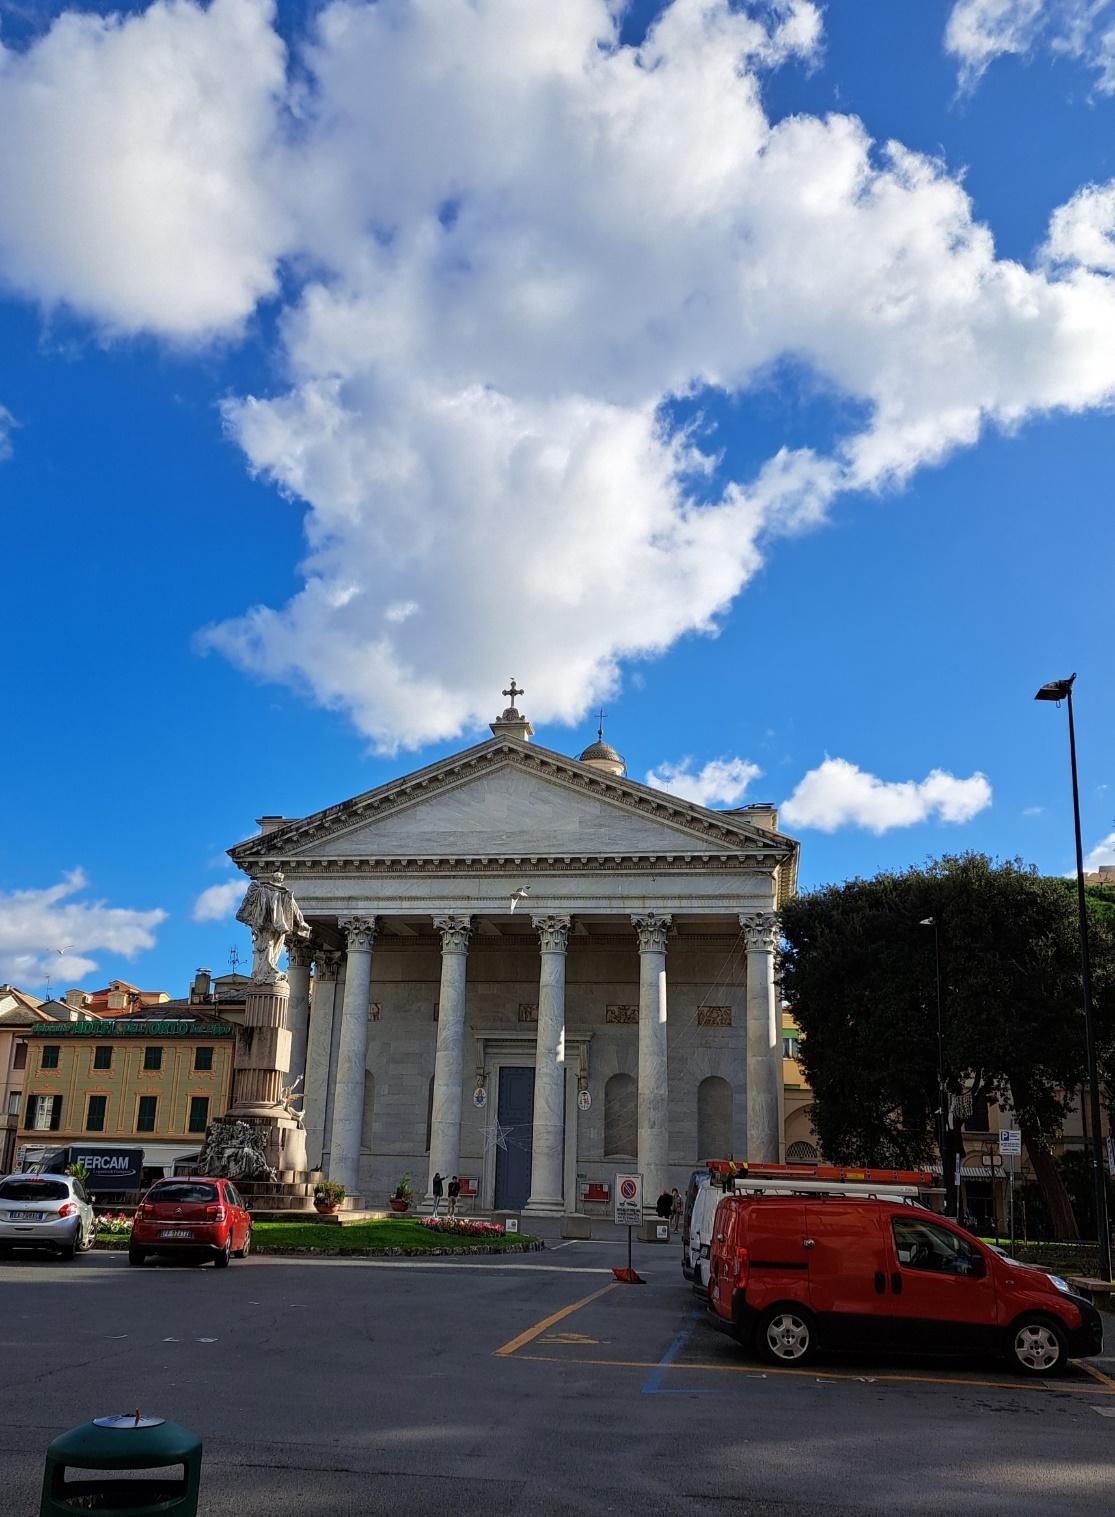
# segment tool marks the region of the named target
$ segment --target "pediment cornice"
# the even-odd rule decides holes
[[[533,863],[547,867],[640,867],[652,863],[679,868],[740,866],[767,869],[796,864],[797,844],[791,839],[728,814],[718,813],[665,795],[637,782],[608,775],[561,754],[510,739],[497,738],[297,821],[286,822],[229,850],[230,858],[245,871],[278,864],[316,873],[387,868],[495,867]],[[591,855],[582,853],[420,859],[345,857],[311,858],[315,846],[504,767],[514,767],[573,792],[579,792],[666,825],[678,832],[677,853]],[[702,846],[686,848],[687,838]]]

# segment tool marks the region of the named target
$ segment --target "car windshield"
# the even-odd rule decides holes
[[[149,1193],[146,1199],[149,1204],[202,1204],[215,1202],[219,1199],[214,1185],[189,1181],[176,1181],[157,1185]]]
[[[30,1202],[28,1201],[61,1200],[68,1199],[70,1192],[68,1184],[63,1180],[32,1177],[26,1178],[8,1178],[0,1181],[0,1200]]]

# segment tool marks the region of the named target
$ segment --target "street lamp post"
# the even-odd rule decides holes
[[[1070,677],[1043,685],[1034,698],[1040,701],[1067,702],[1074,820],[1082,991],[1085,1027],[1087,1074],[1089,1088],[1090,1144],[1099,1253],[1099,1267],[1103,1279],[1110,1280],[1112,1276],[1111,1244],[1106,1199],[1101,1128],[1101,1115],[1091,991],[1091,974],[1081,832],[1072,690],[1076,676],[1074,672]]]
[[[946,1135],[948,1118],[944,1074],[942,995],[940,960],[939,927],[935,915],[920,921],[919,926],[933,928],[936,993],[937,1078],[938,1120],[938,1141],[942,1170],[942,1179],[946,1194],[946,1210],[949,1215],[959,1216],[959,1199],[955,1176],[947,1173]],[[951,1208],[947,1201],[951,1195],[952,1201]]]

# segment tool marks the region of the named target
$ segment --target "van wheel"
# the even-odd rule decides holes
[[[1035,1376],[1056,1376],[1064,1373],[1068,1363],[1068,1345],[1064,1333],[1052,1320],[1044,1317],[1025,1317],[1016,1321],[1008,1330],[1007,1345],[1007,1356],[1013,1367],[1023,1374]]]
[[[756,1348],[759,1356],[772,1363],[798,1366],[813,1358],[816,1346],[816,1333],[812,1317],[803,1309],[796,1306],[776,1306],[769,1309],[760,1317],[756,1331]]]

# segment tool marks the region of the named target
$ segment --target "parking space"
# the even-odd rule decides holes
[[[586,1366],[623,1375],[645,1395],[738,1393],[740,1381],[747,1381],[751,1392],[764,1382],[780,1381],[924,1391],[935,1387],[953,1393],[1020,1395],[1115,1397],[1115,1359],[1074,1362],[1065,1376],[1047,1379],[1025,1379],[995,1360],[826,1355],[801,1368],[767,1364],[713,1327],[701,1302],[682,1280],[673,1248],[666,1254],[646,1250],[641,1266],[645,1285],[609,1284],[576,1298],[495,1348],[495,1356],[554,1366]],[[588,1245],[579,1257],[602,1256],[603,1250]]]

